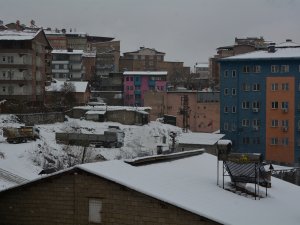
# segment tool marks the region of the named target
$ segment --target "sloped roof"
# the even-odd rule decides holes
[[[275,52],[269,52],[264,50],[251,52],[249,53],[241,54],[225,58],[219,60],[222,61],[243,60],[263,60],[261,59],[268,60],[276,59],[289,58],[300,58],[300,48],[275,48]]]
[[[153,51],[157,54],[161,54],[165,55],[165,53],[164,52],[160,52],[153,48],[151,48],[141,47],[139,50],[130,52],[124,52],[124,54],[127,54],[138,53],[144,50],[148,50]]]
[[[20,31],[14,30],[4,30],[0,31],[0,40],[31,40],[35,38],[35,36],[42,30],[40,30],[37,32],[29,30]]]

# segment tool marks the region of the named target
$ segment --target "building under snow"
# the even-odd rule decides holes
[[[110,161],[97,163],[85,164],[8,189],[0,192],[0,212],[1,224],[32,224],[33,220],[35,224],[144,224],[233,224],[242,225],[265,224],[280,225],[285,224],[294,225],[299,224],[299,212],[298,207],[300,199],[300,187],[272,177],[272,186],[268,191],[268,196],[262,198],[258,201],[251,197],[234,193],[226,190],[217,185],[217,158],[200,150],[189,152],[171,154],[172,160],[165,159],[159,160],[160,155],[147,159],[148,163],[139,165],[139,163],[119,161]],[[228,185],[229,180],[224,180]]]

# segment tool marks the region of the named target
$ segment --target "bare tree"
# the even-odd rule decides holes
[[[75,95],[76,89],[75,85],[73,83],[69,82],[64,82],[64,83],[61,87],[60,91],[62,96],[63,102],[65,105],[69,105],[70,106],[75,105],[76,101]]]

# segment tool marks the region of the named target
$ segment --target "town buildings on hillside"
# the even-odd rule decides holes
[[[300,162],[300,105],[298,101],[300,94],[300,46],[288,40],[286,43],[282,43],[277,46],[275,44],[269,46],[268,50],[264,50],[230,57],[220,60],[221,70],[221,104],[220,108],[221,122],[220,127],[221,133],[226,134],[226,138],[232,140],[234,151],[241,152],[259,152],[264,154],[266,160],[292,164]]]

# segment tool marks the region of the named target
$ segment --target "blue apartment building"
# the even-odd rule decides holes
[[[290,39],[286,42],[278,45],[271,45],[267,50],[248,53],[220,59],[220,132],[224,134],[226,139],[233,140],[233,152],[241,152],[262,153],[267,161],[271,161],[289,164],[300,162],[300,53],[300,45],[295,44]]]

